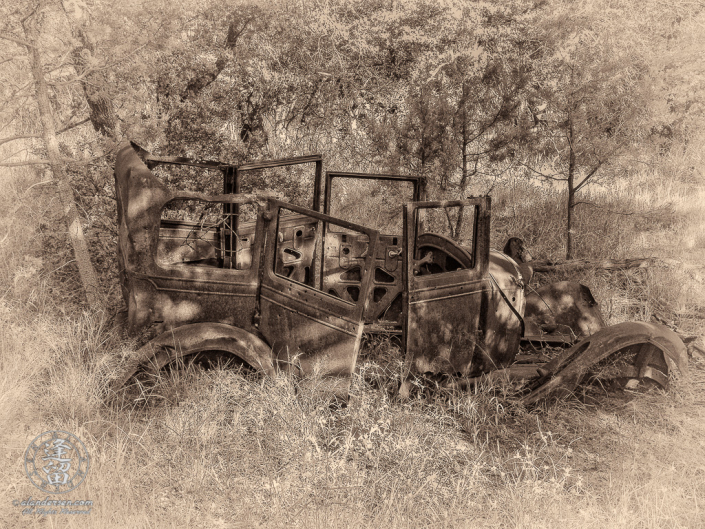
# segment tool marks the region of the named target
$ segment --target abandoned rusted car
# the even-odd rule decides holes
[[[431,373],[471,379],[495,371],[527,379],[532,392],[525,397],[527,403],[546,395],[570,392],[590,366],[619,351],[630,353],[633,360],[623,375],[628,378],[650,378],[663,385],[668,381],[668,358],[682,370],[686,361],[685,347],[675,333],[660,325],[631,323],[581,333],[588,336],[549,363],[517,364],[521,340],[548,340],[549,334],[527,333],[525,287],[519,265],[508,255],[490,250],[490,198],[485,196],[444,202],[424,201],[424,180],[418,177],[330,172],[324,174],[320,155],[236,165],[227,163],[154,156],[132,143],[120,148],[115,169],[118,214],[120,283],[127,308],[127,332],[148,338],[116,381],[117,388],[125,385],[139,372],[153,372],[191,355],[227,354],[267,375],[282,370],[313,379],[315,383],[335,393],[344,393],[355,368],[364,334],[385,333],[399,335],[408,373]],[[266,192],[243,193],[242,179],[250,172],[312,164],[313,177],[301,205]],[[222,194],[171,190],[152,171],[166,166],[184,166],[222,173]]]

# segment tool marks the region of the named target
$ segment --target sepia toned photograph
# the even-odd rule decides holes
[[[0,527],[26,528],[596,528],[705,528],[705,0],[672,0],[0,0],[0,458]]]

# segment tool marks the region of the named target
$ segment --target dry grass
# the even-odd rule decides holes
[[[527,410],[518,404],[509,386],[480,387],[473,392],[417,391],[411,402],[399,403],[389,396],[401,370],[392,342],[372,342],[354,380],[348,406],[335,406],[287,376],[261,379],[222,369],[189,372],[163,391],[173,397],[169,406],[151,398],[150,405],[132,408],[104,405],[104,387],[117,360],[132,348],[103,315],[62,312],[53,277],[43,266],[31,214],[18,211],[15,220],[1,220],[10,230],[0,258],[0,426],[4,507],[0,512],[0,525],[10,527],[424,527],[700,527],[705,525],[705,362],[693,358],[689,375],[674,378],[671,390],[606,395],[593,388],[589,405],[576,398]],[[692,264],[691,256],[702,250],[702,215],[693,217],[695,194],[672,195],[651,202],[627,189],[596,200],[605,208],[644,200],[650,209],[670,201],[667,219],[648,229],[619,215],[613,219],[601,214],[581,219],[581,233],[593,234],[589,244],[599,256],[636,257],[648,250]],[[581,278],[597,294],[610,321],[648,318],[658,309],[691,333],[702,333],[702,285],[683,270],[658,269],[609,275],[591,271]],[[46,519],[23,517],[11,500],[43,497],[24,475],[23,454],[31,438],[48,429],[68,430],[83,440],[92,459],[88,479],[68,498],[94,500],[90,517],[51,516]],[[518,211],[501,189],[494,203],[496,241],[513,231],[528,239],[537,257],[560,256],[560,239],[550,230],[557,199],[536,190],[532,205]],[[674,255],[676,240],[695,240],[693,248]],[[19,197],[31,180],[17,187]]]
[[[576,279],[589,286],[598,300],[609,324],[630,320],[649,321],[653,314],[660,313],[688,332],[699,333],[705,308],[705,187],[663,178],[651,173],[640,173],[627,180],[618,180],[608,188],[598,188],[582,195],[579,200],[587,202],[576,209],[576,258],[621,258],[654,257],[665,261],[662,266],[611,273],[599,270],[586,270],[576,278],[561,274],[536,276],[537,283],[566,279]],[[496,189],[493,201],[493,227],[492,240],[494,247],[501,248],[509,236],[521,236],[528,244],[534,257],[541,259],[559,259],[564,257],[565,245],[563,220],[565,208],[565,195],[519,179]]]

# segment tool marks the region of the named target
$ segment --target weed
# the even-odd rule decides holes
[[[268,378],[221,366],[205,371],[193,365],[161,372],[150,392],[122,404],[106,404],[106,387],[123,360],[135,350],[105,315],[75,313],[74,295],[59,295],[71,282],[56,281],[36,237],[24,237],[13,221],[2,219],[11,228],[0,258],[0,430],[5,465],[0,473],[8,499],[24,499],[37,493],[23,473],[23,453],[32,437],[51,428],[70,431],[83,440],[91,457],[90,473],[75,495],[95,501],[89,524],[96,527],[261,527],[404,527],[436,525],[447,527],[696,527],[704,524],[705,468],[701,439],[705,438],[704,365],[695,361],[690,374],[673,380],[670,392],[654,391],[622,397],[604,396],[583,403],[576,399],[542,404],[531,411],[522,407],[511,384],[499,380],[478,382],[462,392],[446,381],[418,378],[413,398],[403,402],[394,397],[402,372],[399,345],[391,338],[369,340],[359,359],[346,405],[338,405],[315,390],[321,379],[299,380],[283,374]],[[685,196],[648,197],[628,187],[611,197],[593,197],[603,208],[584,208],[578,227],[583,243],[577,247],[583,256],[632,257],[658,250],[664,241],[700,233],[684,220],[693,205]],[[657,311],[690,332],[701,332],[702,297],[696,297],[697,279],[666,267],[611,274],[590,270],[576,278],[592,288],[609,322],[648,318]],[[549,192],[518,186],[497,192],[494,241],[516,234],[526,237],[536,258],[561,256],[562,243],[557,219],[562,202]],[[624,216],[605,218],[626,196],[653,209],[666,200],[673,205],[651,226]],[[25,519],[8,505],[0,514],[0,526],[44,526],[46,521]],[[663,255],[687,261],[686,253]],[[23,218],[31,233],[32,215]]]

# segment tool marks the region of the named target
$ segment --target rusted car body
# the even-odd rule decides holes
[[[526,333],[524,284],[517,264],[508,256],[490,250],[490,197],[441,202],[424,201],[423,179],[414,177],[323,172],[320,155],[239,165],[153,156],[133,144],[124,144],[118,152],[115,173],[117,195],[120,279],[127,310],[127,332],[146,336],[149,341],[138,351],[115,384],[123,387],[139,370],[160,368],[183,357],[212,352],[227,353],[266,374],[284,370],[306,377],[310,375],[336,393],[344,390],[355,367],[364,332],[399,334],[409,372],[441,374],[473,378],[499,369],[511,372]],[[647,364],[660,371],[653,378],[662,384],[668,372],[666,356],[683,368],[684,345],[657,325],[641,331],[637,341],[595,339],[576,352],[570,348],[567,360],[532,371],[539,392],[567,369],[588,366],[621,348],[652,344],[640,359],[639,376],[650,376]],[[267,193],[241,194],[240,178],[249,171],[305,164],[315,165],[313,192],[306,207],[282,201]],[[159,165],[183,165],[219,171],[223,174],[223,194],[215,195],[169,189],[150,170]],[[399,214],[373,217],[375,200],[383,204],[400,184],[406,195],[390,199]],[[441,232],[452,211],[455,225],[465,230],[451,238]],[[168,216],[196,206],[201,216],[190,220]],[[560,386],[564,389],[577,377],[571,370]],[[356,207],[358,223],[345,218]],[[361,188],[364,200],[354,199]]]

